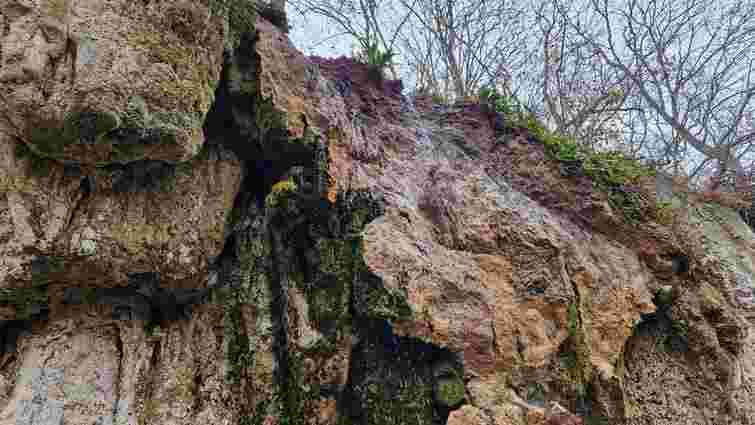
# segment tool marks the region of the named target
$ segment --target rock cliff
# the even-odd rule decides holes
[[[552,136],[511,123],[484,104],[433,105],[428,99],[403,97],[399,81],[376,81],[368,67],[348,59],[306,58],[290,44],[278,9],[252,8],[243,0],[0,0],[0,344],[0,424],[216,424],[220,425],[623,424],[755,424],[755,235],[733,210],[677,192],[671,203],[657,199],[653,177],[631,162],[608,156],[576,164],[557,160]]]

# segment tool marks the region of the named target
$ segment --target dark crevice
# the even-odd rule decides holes
[[[112,164],[102,169],[110,174],[112,181],[112,190],[117,193],[150,192],[157,192],[165,189],[164,183],[175,177],[176,169],[176,164],[168,162],[156,160],[141,160],[131,162],[124,164]]]
[[[160,278],[158,273],[148,273],[133,273],[129,275],[129,285],[125,287],[109,288],[66,288],[64,295],[64,304],[96,304],[109,305],[113,307],[113,318],[121,320],[139,320],[149,324],[166,326],[173,322],[190,318],[192,306],[204,302],[209,294],[209,289],[176,289],[162,288],[159,283]]]
[[[71,211],[66,224],[66,229],[70,229],[71,226],[74,220],[77,216],[79,212],[84,206],[90,197],[90,196],[94,190],[94,177],[85,176],[81,178],[79,188],[79,193],[75,204]]]
[[[31,333],[33,320],[13,320],[9,321],[0,321],[0,350],[4,353],[13,353],[16,351],[18,338],[24,335]]]
[[[359,342],[352,350],[348,383],[339,404],[342,414],[354,424],[365,425],[376,423],[381,417],[401,419],[398,423],[413,424],[445,424],[451,411],[455,410],[463,402],[466,392],[463,382],[463,368],[459,356],[449,350],[414,338],[397,336],[387,320],[358,320],[355,327]],[[441,386],[445,379],[457,384],[462,398],[450,405],[444,403],[446,396],[439,394]]]
[[[204,382],[202,377],[201,368],[195,366],[194,371],[192,392],[193,394],[193,402],[191,408],[191,412],[199,412],[201,405],[201,390],[203,382]]]
[[[690,266],[690,261],[688,256],[679,254],[671,258],[672,265],[674,273],[680,275],[685,275],[689,272]]]
[[[118,352],[118,375],[114,379],[114,387],[113,391],[114,395],[114,400],[112,410],[112,418],[119,418],[119,408],[121,392],[121,380],[124,375],[123,371],[124,365],[124,352],[123,341],[121,335],[121,331],[118,326],[114,326],[114,329],[116,337],[115,345]]]
[[[275,259],[279,257],[275,254],[282,249],[282,241],[278,240],[274,232],[267,232],[270,239],[272,260],[272,266],[270,271],[271,293],[271,311],[274,329],[273,333],[274,337],[274,343],[273,348],[278,367],[275,371],[274,383],[281,388],[284,393],[288,390],[287,386],[290,381],[289,368],[289,340],[288,336],[289,320],[288,288],[281,276],[285,273],[285,269],[281,270],[285,265]]]

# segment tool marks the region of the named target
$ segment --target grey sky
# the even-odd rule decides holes
[[[352,43],[351,37],[343,36],[337,36],[338,31],[331,25],[326,22],[324,18],[312,15],[305,18],[297,12],[289,5],[287,11],[288,13],[289,23],[292,28],[289,35],[292,41],[296,47],[308,55],[315,55],[327,57],[335,57],[343,55],[350,55]]]

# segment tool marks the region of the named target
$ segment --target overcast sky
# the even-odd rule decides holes
[[[289,24],[291,28],[289,36],[296,47],[308,55],[315,55],[329,57],[335,57],[344,55],[349,56],[351,51],[352,41],[349,37],[343,36],[338,36],[338,33],[332,25],[328,25],[323,18],[312,15],[305,18],[288,5],[288,14]]]

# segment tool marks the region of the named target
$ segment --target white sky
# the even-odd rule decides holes
[[[335,28],[327,23],[324,18],[312,15],[305,18],[288,5],[287,13],[291,29],[289,35],[295,46],[307,55],[315,55],[327,57],[336,57],[344,55],[349,56],[351,52],[352,40],[346,36],[339,36],[331,38],[338,33]]]

